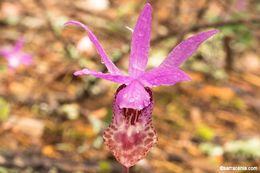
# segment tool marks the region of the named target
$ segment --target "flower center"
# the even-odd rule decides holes
[[[118,93],[116,99],[116,103],[118,104],[121,109],[126,108],[130,108],[136,110],[142,110],[142,109],[150,104],[150,96],[143,85],[137,80],[133,80],[130,84],[126,86],[121,90]]]
[[[141,110],[137,110],[129,108],[123,108],[123,115],[125,119],[126,123],[126,124],[131,125],[135,125],[136,123],[137,121],[138,123],[139,117],[141,114]]]

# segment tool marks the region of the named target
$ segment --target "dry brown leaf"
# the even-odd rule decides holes
[[[91,115],[95,116],[95,117],[100,119],[104,118],[107,114],[107,109],[105,108],[101,108],[99,109],[98,109],[90,113]]]
[[[42,150],[42,154],[48,157],[53,158],[58,158],[60,155],[56,150],[54,147],[55,146],[49,145],[47,145],[43,147]]]
[[[230,101],[235,95],[234,91],[227,87],[222,87],[210,85],[207,85],[203,87],[199,90],[199,95],[200,95],[205,98],[208,99],[213,98],[211,97],[216,97],[222,100],[226,101]]]
[[[151,161],[151,163],[156,167],[162,169],[162,168],[169,171],[178,173],[183,172],[183,168],[172,162],[166,161],[156,160]]]
[[[196,82],[200,82],[204,80],[205,78],[205,76],[201,73],[191,72],[186,73],[190,76],[193,82],[195,81]]]
[[[243,79],[248,82],[256,86],[260,87],[260,77],[256,75],[248,73],[243,75],[242,74]]]
[[[38,139],[42,136],[44,129],[44,123],[40,120],[33,118],[22,117],[12,116],[3,125],[4,129],[10,129],[14,131],[14,132],[23,133],[29,136],[33,139]]]

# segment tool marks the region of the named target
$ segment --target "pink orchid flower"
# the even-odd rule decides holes
[[[16,42],[14,46],[12,48],[6,49],[1,49],[0,52],[0,56],[2,56],[7,60],[9,69],[13,70],[17,68],[21,65],[30,65],[32,62],[32,56],[29,54],[23,52],[22,49],[24,45],[24,40],[21,36]]]
[[[152,125],[152,116],[153,100],[151,88],[163,85],[173,85],[179,82],[190,80],[190,77],[183,71],[179,67],[183,62],[193,54],[201,43],[219,31],[217,30],[212,30],[200,33],[182,42],[172,50],[166,59],[156,68],[146,71],[146,67],[148,59],[148,54],[150,46],[150,40],[152,13],[152,9],[151,4],[147,3],[141,13],[134,29],[132,37],[130,58],[128,75],[124,75],[113,63],[108,57],[98,40],[88,27],[77,21],[71,21],[66,23],[65,25],[73,24],[81,27],[85,29],[90,39],[93,43],[102,60],[110,73],[105,73],[99,72],[86,68],[76,72],[73,74],[77,76],[84,75],[93,75],[93,76],[115,82],[121,85],[116,92],[113,104],[113,117],[112,122],[105,131],[103,137],[105,143],[119,162],[128,168],[134,165],[139,160],[144,158],[153,145],[156,143],[157,139],[155,132]]]

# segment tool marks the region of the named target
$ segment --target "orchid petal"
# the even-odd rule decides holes
[[[150,98],[149,94],[141,83],[137,81],[131,81],[131,83],[120,91],[117,95],[117,99],[116,102],[119,106],[121,108],[130,108],[140,110],[149,105],[150,103]]]
[[[210,37],[218,32],[218,30],[211,30],[209,31],[200,33],[182,42],[173,49],[166,59],[162,62],[160,66],[147,72],[139,78],[143,83],[146,86],[151,86],[151,87],[163,85],[173,85],[179,82],[184,81],[190,80],[190,77],[184,72],[177,67],[193,54],[201,43]]]
[[[85,75],[90,75],[94,76],[98,78],[100,78],[111,81],[121,84],[128,84],[131,80],[131,78],[127,76],[120,75],[114,74],[105,73],[99,72],[85,68],[86,69],[83,69],[79,71],[74,72],[75,77],[76,76]]]
[[[172,50],[168,56],[162,63],[160,66],[166,66],[171,68],[173,67],[177,67],[180,65],[196,51],[200,44],[218,32],[218,30],[214,29],[215,30],[205,31],[207,32],[202,32],[185,40],[178,45]]]
[[[6,59],[6,55],[7,56],[12,52],[9,50],[5,49],[1,49],[0,52],[0,56],[4,56]]]
[[[23,48],[24,44],[24,38],[21,36],[16,42],[14,47],[13,52],[18,52]]]
[[[26,65],[30,65],[32,62],[32,55],[28,54],[25,54],[21,55],[21,62]]]
[[[135,77],[137,77],[141,75],[145,70],[147,64],[150,45],[151,22],[152,18],[152,9],[151,4],[147,3],[144,8],[139,17],[132,36],[131,49],[131,51],[129,63],[129,75]]]
[[[174,68],[172,69],[165,67],[159,67],[148,71],[142,76],[140,78],[144,85],[149,87],[153,87],[163,85],[169,86],[167,85],[173,85],[177,83],[182,81],[186,81],[191,80],[189,76],[184,72],[178,68]]]
[[[116,67],[114,63],[110,60],[108,56],[102,47],[100,43],[96,37],[88,27],[80,22],[76,21],[68,21],[70,22],[66,22],[65,25],[70,25],[70,24],[79,26],[83,28],[87,33],[89,38],[95,46],[97,51],[101,57],[102,60],[110,73],[115,74],[121,74],[120,70]]]
[[[20,51],[21,51],[21,48],[22,50],[24,44],[24,40],[23,37],[20,37],[16,42],[14,46],[8,49],[2,49],[0,50],[0,54],[1,56],[5,56],[5,57],[9,56],[13,54],[15,54]]]

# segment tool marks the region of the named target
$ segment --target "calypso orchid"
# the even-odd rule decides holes
[[[195,52],[199,45],[210,37],[218,32],[218,30],[212,30],[200,33],[182,42],[172,50],[166,59],[156,68],[146,71],[146,67],[148,59],[148,54],[150,46],[150,40],[152,13],[152,9],[151,4],[147,3],[141,13],[133,32],[131,44],[131,50],[129,64],[128,75],[124,75],[113,63],[108,57],[98,40],[88,27],[77,21],[68,21],[65,25],[73,24],[81,27],[85,29],[90,39],[95,46],[97,50],[109,72],[110,73],[105,73],[99,72],[85,68],[73,74],[77,76],[84,75],[93,75],[93,76],[115,82],[121,84],[116,91],[113,103],[113,116],[111,124],[109,126],[104,132],[103,138],[105,143],[119,162],[127,167],[131,167],[138,161],[144,158],[153,145],[156,143],[157,139],[155,131],[152,125],[152,118],[153,100],[151,87],[154,87],[164,85],[173,85],[179,82],[191,80],[189,76],[178,67]]]
[[[7,49],[1,49],[0,52],[0,56],[2,56],[7,60],[9,69],[12,70],[16,69],[17,68],[21,65],[30,65],[32,62],[32,56],[29,54],[23,52],[22,49],[24,45],[24,41],[23,37],[20,37],[16,42],[14,46],[11,48]]]

